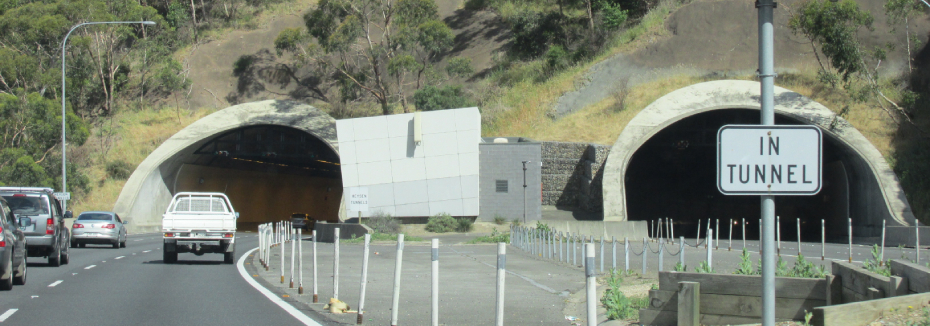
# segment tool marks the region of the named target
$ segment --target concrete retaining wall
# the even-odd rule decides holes
[[[317,241],[330,243],[334,242],[335,229],[340,228],[340,239],[351,239],[354,235],[356,238],[360,237],[364,237],[365,234],[374,232],[367,225],[360,224],[334,223],[316,223],[314,227],[317,233]]]

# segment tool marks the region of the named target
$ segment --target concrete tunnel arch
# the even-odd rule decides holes
[[[335,119],[315,107],[294,101],[269,100],[236,105],[218,111],[191,124],[168,139],[155,150],[137,167],[124,186],[114,206],[114,211],[130,222],[132,232],[156,231],[161,229],[161,218],[174,193],[182,191],[215,191],[227,193],[234,207],[241,214],[237,224],[239,229],[250,229],[260,223],[287,219],[291,213],[306,213],[325,219],[343,219],[345,214],[342,202],[342,187]]]
[[[665,216],[654,216],[656,211],[638,210],[636,206],[654,199],[667,207],[675,206],[674,201],[644,196],[630,180],[638,182],[655,182],[659,177],[637,166],[655,165],[636,163],[649,155],[642,153],[675,129],[692,128],[696,124],[704,123],[708,130],[732,123],[757,124],[760,109],[759,98],[760,83],[751,81],[722,80],[701,83],[682,88],[663,96],[638,113],[623,130],[611,150],[604,167],[603,183],[604,221],[649,220]],[[834,188],[844,186],[846,198],[844,211],[832,214],[846,214],[853,219],[855,237],[880,237],[882,220],[890,226],[909,226],[914,217],[898,179],[879,151],[857,130],[847,122],[819,103],[787,89],[775,87],[776,124],[807,124],[819,126],[823,130],[825,155],[833,155],[832,163],[824,160],[824,184],[832,183]],[[680,226],[684,236],[694,237],[695,218],[729,219],[741,216],[705,216],[710,212],[727,212],[713,207],[704,211],[694,210],[686,216],[667,216],[676,219],[676,232]],[[711,205],[731,205],[734,200],[758,206],[758,196],[726,196],[739,198],[722,199],[711,178],[711,191],[704,191],[704,195],[719,198],[708,200]],[[792,216],[783,217],[790,231],[782,234],[794,234],[795,217],[802,218],[802,223],[816,221],[818,232],[821,216]],[[781,196],[776,198],[776,214],[781,214],[779,202],[800,206],[815,204],[807,199]],[[747,234],[758,234],[758,209],[755,214],[747,216],[753,227],[747,229]],[[845,224],[833,228],[834,236],[846,235]],[[840,223],[840,219],[834,219],[834,225]],[[712,138],[715,146],[715,128]],[[715,147],[703,150],[715,151]],[[688,187],[680,184],[675,187]],[[803,223],[802,232],[806,229]]]

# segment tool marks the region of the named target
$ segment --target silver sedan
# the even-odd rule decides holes
[[[82,212],[73,224],[72,228],[71,247],[84,247],[88,244],[110,244],[115,248],[126,247],[127,235],[127,231],[125,225],[129,223],[122,220],[116,213],[103,211]]]

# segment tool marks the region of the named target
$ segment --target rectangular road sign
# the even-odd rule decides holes
[[[54,195],[58,200],[70,200],[71,198],[71,193],[69,192],[55,192]]]
[[[717,136],[717,184],[719,191],[725,195],[815,195],[821,190],[822,133],[818,127],[810,125],[784,125],[774,126],[752,125],[725,125],[719,129]]]
[[[348,210],[353,211],[368,211],[368,191],[367,187],[349,187],[349,195]]]

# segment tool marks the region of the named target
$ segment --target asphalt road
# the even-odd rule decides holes
[[[26,285],[16,286],[9,292],[0,292],[0,325],[177,325],[184,324],[207,325],[298,325],[302,323],[273,303],[243,279],[235,265],[222,264],[222,255],[212,254],[197,256],[188,253],[180,254],[178,264],[166,265],[162,262],[162,242],[160,233],[129,235],[127,248],[114,249],[109,246],[89,245],[85,248],[71,248],[71,260],[69,264],[50,268],[42,257],[30,258]],[[255,233],[240,232],[237,238],[237,263],[242,255],[258,245]]]

